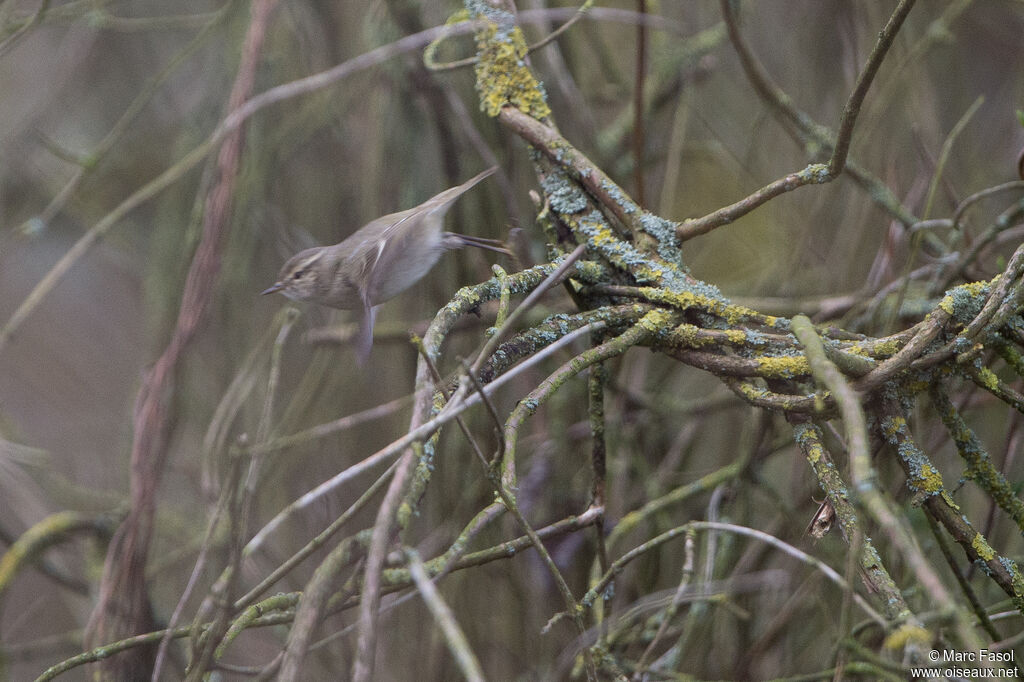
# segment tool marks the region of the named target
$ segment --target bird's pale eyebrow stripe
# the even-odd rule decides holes
[[[304,268],[308,267],[317,261],[322,257],[324,252],[323,250],[319,250],[318,252],[312,255],[304,261],[303,260],[302,267]]]

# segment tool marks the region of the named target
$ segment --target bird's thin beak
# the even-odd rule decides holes
[[[277,282],[270,287],[261,292],[261,295],[265,295],[277,292],[283,288],[283,283]]]

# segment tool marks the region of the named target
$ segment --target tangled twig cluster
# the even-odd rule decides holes
[[[809,119],[775,86],[742,38],[730,2],[722,0],[725,29],[756,92],[806,147],[828,157],[784,176],[735,203],[679,224],[644,209],[556,129],[543,89],[527,63],[528,48],[513,12],[498,2],[468,1],[477,44],[476,74],[482,108],[527,145],[543,195],[536,204],[550,252],[549,262],[465,287],[438,311],[420,340],[412,422],[405,435],[296,500],[250,539],[238,531],[231,564],[210,592],[231,597],[214,607],[210,598],[193,625],[119,641],[53,667],[40,679],[49,679],[79,664],[164,639],[190,637],[195,655],[189,675],[198,680],[242,632],[251,627],[290,623],[285,649],[263,673],[298,680],[320,624],[329,613],[359,609],[352,679],[372,679],[383,595],[418,589],[468,680],[482,677],[474,654],[430,581],[534,548],[564,601],[552,621],[569,620],[579,632],[578,665],[589,679],[647,669],[694,578],[696,535],[730,533],[752,537],[809,564],[836,584],[881,632],[889,649],[902,650],[908,663],[924,662],[924,649],[943,636],[965,649],[983,648],[976,623],[996,642],[996,630],[966,580],[961,583],[974,611],[963,609],[926,558],[914,530],[883,483],[876,453],[899,463],[911,499],[1024,614],[1024,575],[1015,560],[987,539],[980,523],[964,514],[936,464],[912,433],[910,414],[926,398],[964,461],[964,473],[1024,532],[1024,506],[950,396],[960,382],[970,382],[1011,408],[1024,413],[1024,397],[1000,373],[1024,376],[1024,246],[1018,247],[999,275],[971,281],[978,253],[1024,217],[1024,200],[1009,207],[962,253],[954,248],[964,212],[979,199],[1021,187],[1018,183],[997,187],[964,200],[949,220],[918,220],[882,183],[848,156],[857,117],[875,75],[914,2],[902,0],[886,23],[854,87],[835,133]],[[765,532],[713,520],[681,523],[624,550],[625,536],[670,506],[740,476],[750,463],[743,458],[647,501],[613,524],[606,517],[606,362],[639,347],[711,374],[754,409],[784,417],[826,497],[812,524],[813,535],[841,532],[871,596],[856,595],[851,571],[845,576]],[[902,330],[877,336],[802,315],[772,316],[727,299],[718,288],[691,275],[684,265],[683,244],[745,216],[783,194],[846,174],[935,260],[874,297],[864,308],[891,306],[898,321],[909,281],[931,277],[932,285],[915,320]],[[521,509],[518,467],[525,423],[572,379],[587,376],[591,490],[589,505],[572,515],[535,529]],[[439,433],[454,421],[474,451],[494,495],[439,554],[422,561],[405,537],[432,481]],[[617,632],[604,615],[617,579],[631,562],[673,541],[682,543],[683,575],[651,636]],[[231,593],[241,566],[292,516],[364,471],[397,458],[341,516],[241,596]],[[438,368],[457,322],[487,303],[497,306],[497,320],[475,356],[446,378]],[[595,552],[587,591],[574,590],[544,541],[592,529]],[[534,386],[505,416],[492,399],[498,389],[583,339],[589,343]],[[239,444],[234,454],[256,458],[353,425],[355,416],[276,440],[261,429],[254,444]],[[280,578],[324,547],[330,547],[302,591],[263,597]],[[562,285],[577,307],[524,326],[522,321],[540,295]],[[930,621],[913,609],[890,567],[904,562],[939,614]],[[470,552],[472,540],[507,513],[522,533],[518,537]],[[483,405],[498,445],[489,453],[464,420],[468,409]],[[276,100],[269,93],[238,106],[208,143],[212,146],[258,108]],[[279,319],[271,372],[275,387],[281,348],[295,318],[287,313]],[[373,524],[335,539],[381,495]],[[225,500],[242,484],[241,465],[234,461]],[[950,228],[951,244],[934,236],[935,227]],[[418,45],[446,33],[438,29],[417,37]],[[308,78],[301,87],[321,87]]]

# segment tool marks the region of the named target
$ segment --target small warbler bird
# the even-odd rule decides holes
[[[472,246],[509,254],[502,242],[443,231],[443,219],[450,207],[459,197],[496,170],[493,166],[458,186],[445,190],[416,207],[375,219],[338,244],[307,249],[291,257],[280,270],[277,281],[261,294],[280,292],[291,300],[308,301],[343,310],[362,310],[356,348],[361,362],[368,358],[372,345],[372,333],[377,306],[409,288],[430,271],[445,251]]]

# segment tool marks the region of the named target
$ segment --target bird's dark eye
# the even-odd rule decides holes
[[[300,271],[296,271],[293,275],[293,279],[296,280],[302,279],[301,278],[303,274],[303,271],[299,270]]]

